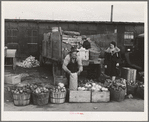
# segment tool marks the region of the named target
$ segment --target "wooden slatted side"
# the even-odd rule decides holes
[[[108,91],[106,92],[92,92],[91,99],[92,102],[106,102],[110,101],[110,92]]]
[[[62,42],[60,32],[56,31],[58,32],[52,32],[51,34],[52,48],[52,59],[59,60],[61,60],[62,56],[61,53],[62,55],[62,45],[61,47]]]
[[[69,102],[91,102],[91,91],[71,91],[70,89],[69,96]]]

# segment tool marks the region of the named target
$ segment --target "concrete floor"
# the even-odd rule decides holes
[[[32,104],[25,106],[14,106],[13,102],[5,102],[4,105],[4,111],[97,111],[112,111],[131,112],[143,112],[144,110],[144,100],[138,99],[125,99],[125,100],[121,102],[117,102],[111,101],[107,103],[67,103],[69,102],[62,104],[54,104],[50,103],[46,105],[42,106],[32,105]]]
[[[50,103],[46,105],[42,106],[32,105],[32,104],[25,106],[14,106],[12,98],[9,89],[14,86],[6,84],[5,83],[4,96],[4,111],[97,111],[106,111],[108,112],[113,111],[132,112],[143,112],[144,110],[144,100],[140,99],[141,98],[125,99],[124,101],[120,102],[111,101],[107,103],[70,103],[66,102],[63,104],[52,104]],[[32,83],[39,82],[49,86],[50,87],[51,87],[53,82],[53,78],[51,72],[51,67],[52,66],[48,65],[44,67],[33,68],[31,69],[27,69],[16,67],[18,68],[14,71],[10,68],[5,67],[5,72],[20,74],[21,73],[26,73],[30,75],[24,79],[21,80],[23,80],[22,83]]]

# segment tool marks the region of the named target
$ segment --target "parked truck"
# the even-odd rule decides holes
[[[133,48],[131,52],[126,52],[125,55],[125,60],[126,62],[125,61],[126,65],[125,63],[126,66],[134,68],[138,70],[139,71],[144,71],[144,34],[139,34],[133,41]]]
[[[78,32],[70,31],[64,31],[59,27],[54,27],[52,31],[48,33],[44,33],[44,39],[42,41],[42,47],[41,51],[40,60],[41,65],[48,63],[52,64],[53,68],[53,74],[60,75],[65,75],[64,71],[62,69],[62,64],[65,57],[67,55],[73,45],[74,46],[79,47],[80,42],[82,41],[82,37]],[[85,52],[88,52],[88,55],[84,55],[87,56],[88,56],[85,60],[83,58],[82,60],[83,66],[88,66],[90,64],[96,65],[97,64],[99,66],[100,62],[98,59],[100,53],[98,52],[93,51],[91,54],[91,58],[89,60],[89,54],[89,49],[88,51],[86,50]],[[81,52],[83,50],[79,49],[77,49]],[[100,72],[96,72],[99,74],[97,75],[98,77]],[[95,57],[98,60],[94,60]],[[99,69],[98,71],[100,71]]]

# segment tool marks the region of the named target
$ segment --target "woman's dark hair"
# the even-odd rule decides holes
[[[116,43],[117,42],[113,41],[109,44],[113,44],[115,48],[116,45]]]

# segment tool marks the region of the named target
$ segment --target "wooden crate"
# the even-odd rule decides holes
[[[91,102],[91,91],[74,91],[70,90],[69,95],[69,102]]]
[[[99,92],[94,91],[93,93],[92,91],[91,98],[91,102],[109,102],[110,100],[110,92],[109,91]]]
[[[122,69],[121,77],[127,80],[127,82],[134,82],[135,84],[136,80],[136,76],[137,70],[135,69],[124,67]]]
[[[5,83],[10,84],[17,84],[21,82],[21,76],[19,75],[11,74],[7,74],[9,75],[5,75]]]

